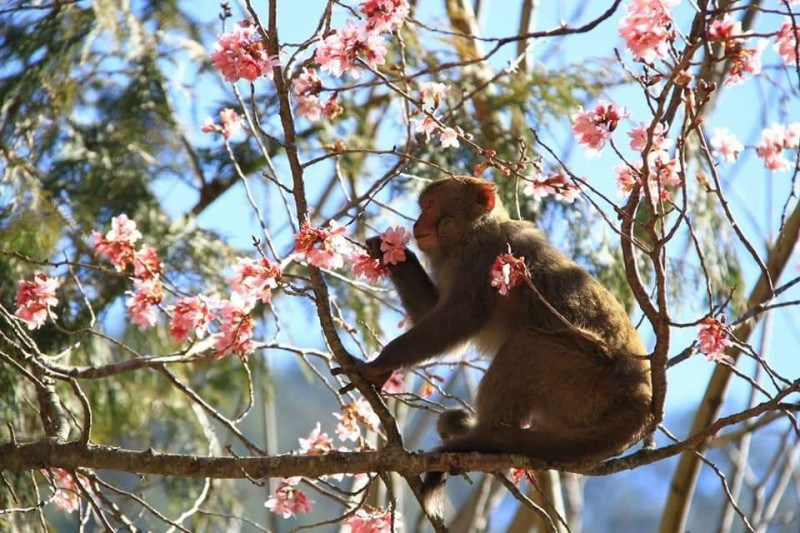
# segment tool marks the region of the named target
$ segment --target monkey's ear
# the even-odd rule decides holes
[[[494,207],[496,202],[496,188],[495,184],[488,182],[478,184],[478,200],[481,206],[485,208],[487,212],[491,211]]]

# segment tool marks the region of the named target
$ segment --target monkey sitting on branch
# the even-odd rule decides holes
[[[493,359],[479,386],[474,415],[462,409],[444,411],[436,427],[444,442],[438,451],[449,452],[515,453],[552,461],[599,461],[620,453],[643,437],[652,419],[650,369],[646,349],[622,305],[595,278],[552,246],[530,222],[510,219],[491,182],[471,177],[453,177],[430,183],[419,196],[421,212],[412,229],[418,246],[428,259],[434,275],[430,278],[415,255],[408,250],[406,261],[389,267],[390,277],[414,326],[386,345],[376,359],[353,368],[379,390],[396,369],[410,367],[448,352],[468,341]],[[530,280],[501,295],[490,283],[490,272],[498,257],[510,252],[526,265]],[[426,506],[431,513],[440,514],[445,479],[442,472],[430,472],[425,479]],[[371,256],[381,258],[379,236],[366,241]]]

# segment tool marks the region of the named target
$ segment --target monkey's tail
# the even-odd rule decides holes
[[[423,507],[429,515],[440,520],[444,518],[444,506],[446,491],[445,492],[446,484],[445,483],[446,477],[444,472],[428,472],[424,478],[422,488]]]

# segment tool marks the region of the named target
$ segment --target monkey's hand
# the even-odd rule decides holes
[[[380,236],[375,236],[370,238],[365,241],[365,245],[367,252],[369,256],[375,259],[382,260],[383,255],[383,251],[381,249],[381,245],[382,241]]]
[[[361,361],[355,361],[353,365],[348,367],[348,373],[352,372],[356,372],[364,379],[374,386],[379,392],[392,375],[395,370],[386,370],[386,368],[375,365],[374,362],[369,363]],[[339,389],[339,393],[344,394],[354,389],[356,387],[352,382]],[[344,368],[333,368],[330,372],[334,375],[341,375],[345,373]]]

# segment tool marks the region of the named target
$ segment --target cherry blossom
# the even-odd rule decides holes
[[[436,118],[428,115],[426,115],[421,119],[415,120],[415,132],[420,133],[424,133],[426,137],[426,141],[430,139],[430,135],[439,128]]]
[[[15,298],[16,309],[14,314],[26,323],[28,329],[36,329],[42,326],[49,317],[54,319],[58,317],[51,308],[59,304],[55,293],[60,285],[59,280],[42,273],[35,273],[30,281],[18,280],[18,291]]]
[[[511,253],[506,253],[498,256],[492,266],[490,272],[490,276],[491,286],[496,288],[501,295],[507,295],[510,290],[523,283],[531,277],[523,258],[517,258]]]
[[[296,487],[300,480],[299,476],[292,478],[283,478],[280,485],[273,495],[268,498],[265,503],[265,507],[274,513],[286,518],[292,517],[300,513],[307,513],[311,511],[314,501],[308,498],[301,490]]]
[[[419,88],[420,100],[423,106],[431,109],[436,109],[447,94],[448,87],[444,83],[434,82],[424,82],[419,84]]]
[[[714,128],[713,135],[710,141],[710,145],[714,150],[714,154],[720,157],[725,161],[729,163],[734,163],[738,158],[739,154],[743,151],[744,147],[735,135],[726,128]]]
[[[369,512],[363,509],[358,509],[343,522],[350,528],[350,533],[392,533],[392,528],[393,522],[391,513],[387,511],[381,511]],[[395,531],[398,530],[399,525],[396,516],[394,521]]]
[[[376,32],[391,32],[397,29],[404,21],[408,17],[410,8],[406,0],[362,0],[362,4],[359,10],[367,17],[366,26],[369,29]]]
[[[667,201],[672,199],[672,188],[678,187],[683,183],[680,174],[681,167],[679,158],[670,158],[668,152],[654,152],[648,160],[650,170],[649,181],[648,180],[652,198],[654,202],[661,200]]]
[[[382,261],[384,265],[394,265],[406,261],[406,247],[410,240],[410,236],[403,227],[397,226],[388,229],[380,235],[381,244],[380,248],[383,253]]]
[[[131,321],[143,329],[153,326],[157,320],[157,305],[163,300],[163,287],[159,277],[151,277],[142,279],[133,279],[134,291],[125,291],[130,297],[126,303]]]
[[[327,454],[334,449],[333,441],[330,438],[327,433],[322,433],[320,422],[317,422],[315,428],[311,432],[307,438],[299,438],[300,450],[300,454],[315,456]]]
[[[452,128],[448,127],[440,130],[440,143],[442,148],[446,148],[451,147],[455,148],[459,147],[458,132]]]
[[[515,485],[519,485],[524,481],[532,479],[532,475],[530,471],[523,469],[512,468],[510,471],[510,476],[511,480]]]
[[[368,430],[377,431],[379,420],[369,404],[363,397],[362,397],[343,406],[342,413],[332,413],[339,421],[336,432],[340,440],[345,441],[349,440],[358,441],[361,436],[361,431],[358,423],[363,424]]]
[[[203,338],[207,334],[209,322],[215,318],[209,304],[200,296],[180,298],[174,305],[169,308],[172,314],[169,334],[175,343],[183,343],[188,337],[193,330],[197,338]]]
[[[115,267],[116,271],[123,271],[129,263],[134,262],[135,252],[135,243],[143,236],[136,228],[136,223],[128,219],[127,215],[122,214],[112,218],[112,229],[104,236],[97,232],[93,232],[94,247],[96,253],[107,257]]]
[[[763,40],[758,40],[755,48],[745,47],[743,43],[746,36],[741,27],[741,22],[733,19],[728,15],[720,19],[714,20],[710,23],[707,34],[709,40],[723,42],[724,59],[728,60],[730,64],[729,75],[725,82],[726,85],[735,85],[744,82],[747,74],[756,75],[762,71],[761,54],[767,42]]]
[[[365,253],[355,254],[350,257],[349,261],[353,266],[353,272],[358,276],[365,277],[370,283],[375,284],[388,273],[388,269],[381,259],[375,258]]]
[[[607,104],[602,100],[592,109],[584,112],[581,107],[578,112],[572,115],[572,129],[578,142],[587,147],[587,155],[591,157],[599,154],[612,133],[618,125],[619,120],[627,116],[626,108],[620,108],[612,103]]]
[[[348,20],[344,27],[327,36],[317,48],[315,54],[315,61],[319,64],[321,69],[337,77],[349,74],[355,78],[360,78],[361,70],[357,63],[357,58],[363,60],[370,68],[374,69],[385,62],[386,47],[384,38],[377,33],[371,31],[364,25],[358,25],[352,20]]]
[[[344,262],[344,256],[349,254],[352,248],[344,237],[345,229],[332,220],[327,228],[313,227],[307,220],[302,223],[299,232],[296,237],[294,252],[301,259],[316,267],[334,269],[343,267]]]
[[[225,108],[220,111],[220,125],[216,124],[212,117],[208,117],[201,128],[201,132],[208,133],[215,132],[223,135],[224,139],[229,139],[240,132],[242,127],[242,119],[232,108]]]
[[[651,124],[643,123],[634,128],[629,134],[631,139],[630,146],[634,151],[641,152],[646,147],[648,139],[647,131]],[[672,144],[672,140],[666,137],[666,127],[661,123],[657,123],[653,131],[652,140],[651,151],[667,150]]]
[[[707,361],[724,362],[733,363],[733,359],[724,353],[725,349],[733,343],[730,339],[728,330],[724,323],[712,317],[706,317],[700,322],[699,326],[698,337],[699,349],[706,357]]]
[[[626,43],[627,47],[636,59],[650,63],[658,58],[663,59],[668,56],[669,42],[676,38],[669,9],[678,4],[680,0],[632,0],[628,7],[626,16],[621,19],[619,33]]]
[[[798,50],[800,50],[800,27],[795,30],[791,19],[784,21],[776,37],[776,42],[774,47],[777,52],[783,59],[785,64],[790,65],[797,65]]]
[[[614,167],[614,170],[617,174],[617,178],[616,183],[620,191],[621,196],[625,197],[632,191],[635,185],[641,182],[641,179],[637,171],[626,164],[622,164]]]
[[[57,468],[47,470],[52,476],[52,481],[56,489],[53,498],[53,504],[60,510],[70,513],[80,510],[80,495],[78,486],[72,474],[63,469]],[[82,481],[86,478],[81,475]]]
[[[139,279],[148,279],[161,276],[162,270],[162,264],[155,248],[148,245],[143,245],[140,249],[135,252],[133,261],[134,269],[134,276]]]
[[[219,317],[220,321],[220,330],[215,337],[215,348],[217,357],[222,357],[231,354],[236,354],[245,359],[254,351],[253,336],[253,320],[250,313],[254,304],[253,298],[245,298],[238,293],[234,292],[229,300],[220,301]]]
[[[322,89],[322,83],[315,69],[304,67],[292,84],[293,92],[297,101],[297,113],[312,122],[316,122],[323,116],[324,108],[319,99],[319,95]]]
[[[557,199],[567,203],[573,203],[580,193],[580,189],[573,183],[562,173],[553,172],[546,176],[542,174],[536,176],[523,187],[523,194],[536,198],[544,198],[549,196],[553,196]]]
[[[761,139],[756,148],[756,152],[758,156],[764,159],[765,168],[778,171],[785,171],[791,169],[792,165],[788,160],[783,157],[783,149],[798,149],[798,136],[800,136],[800,123],[793,123],[788,127],[778,124],[773,124],[762,131]]]
[[[245,23],[236,26],[231,32],[223,34],[215,44],[211,59],[214,66],[222,75],[226,81],[234,83],[241,79],[245,79],[251,82],[262,76],[273,78],[273,68],[280,66],[280,59],[276,56],[270,57],[254,26],[250,23]]]
[[[271,291],[277,288],[281,273],[280,266],[265,258],[257,259],[238,257],[234,266],[234,275],[229,279],[232,289],[246,298],[260,299],[264,303],[269,303],[271,299]]]
[[[400,394],[406,391],[405,378],[405,372],[396,369],[384,384],[381,390],[387,394]]]

